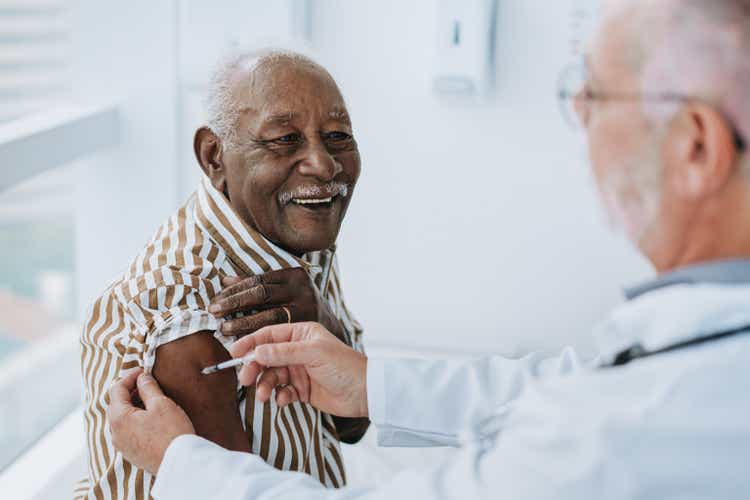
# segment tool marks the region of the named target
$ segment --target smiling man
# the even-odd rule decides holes
[[[243,388],[232,369],[203,377],[200,369],[230,358],[227,349],[239,337],[271,324],[310,320],[322,322],[344,342],[359,350],[361,330],[346,308],[334,256],[335,242],[360,172],[360,159],[346,107],[337,85],[325,69],[299,54],[273,51],[235,57],[223,65],[212,80],[208,97],[209,124],[195,132],[195,155],[205,175],[195,194],[163,225],[125,272],[94,304],[82,335],[82,371],[86,392],[85,420],[89,455],[89,473],[76,490],[77,498],[149,498],[154,476],[130,464],[113,449],[104,412],[109,385],[129,369],[139,367],[153,373],[168,394],[186,410],[200,435],[231,450],[253,452],[278,469],[306,472],[328,487],[342,486],[346,482],[338,441],[356,442],[367,428],[368,420],[335,418],[301,403],[278,407],[296,397],[292,387],[274,392]]]

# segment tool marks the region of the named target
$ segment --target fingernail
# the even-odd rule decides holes
[[[221,311],[221,307],[218,305],[210,305],[208,309],[209,312],[213,314],[219,313]]]
[[[229,332],[233,330],[233,323],[229,322],[226,322],[220,325],[220,331],[225,332]]]

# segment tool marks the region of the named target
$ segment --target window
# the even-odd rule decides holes
[[[0,345],[0,462],[0,471],[8,466],[78,404],[80,399],[77,364],[77,329],[73,320],[75,308],[74,262],[74,185],[72,168],[55,168],[27,180],[33,170],[0,144],[3,154],[4,178],[0,185]],[[69,31],[66,17],[69,0],[5,0],[0,3],[0,122],[5,128],[1,138],[6,141],[15,119],[39,111],[46,111],[65,98],[69,89],[68,56]]]
[[[5,0],[0,3],[0,121],[5,121],[46,107],[64,97],[69,89],[68,58],[68,30],[66,17],[68,0]]]
[[[78,328],[74,320],[75,305],[74,260],[75,221],[74,216],[74,172],[68,167],[49,171],[12,188],[0,193],[0,281],[0,398],[4,401],[0,408],[0,470],[5,467],[79,404],[80,398],[78,359]]]

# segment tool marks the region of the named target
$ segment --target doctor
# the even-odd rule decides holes
[[[565,80],[560,95],[570,100],[588,135],[594,174],[607,210],[659,272],[658,278],[628,292],[628,301],[614,311],[595,333],[602,351],[594,362],[582,364],[570,349],[549,360],[532,355],[520,360],[493,358],[470,362],[369,359],[347,347],[317,323],[272,326],[242,339],[232,347],[236,358],[254,349],[258,360],[243,367],[239,375],[242,384],[258,384],[259,398],[275,397],[281,405],[300,399],[339,417],[370,417],[382,446],[461,446],[452,459],[435,468],[407,470],[377,488],[326,489],[306,474],[277,471],[252,454],[231,452],[194,435],[191,422],[174,402],[165,397],[153,378],[134,372],[111,388],[109,414],[113,443],[130,461],[158,475],[152,493],[158,499],[327,499],[350,498],[427,499],[508,498],[518,499],[747,498],[750,493],[750,207],[750,161],[744,143],[750,132],[750,2],[746,0],[638,0],[608,5],[604,24],[591,48],[580,88]],[[146,409],[134,406],[130,398],[136,388]]]

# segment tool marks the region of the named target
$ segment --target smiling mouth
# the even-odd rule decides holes
[[[330,182],[324,185],[312,185],[300,186],[292,191],[287,191],[281,192],[278,196],[279,203],[283,206],[290,204],[311,210],[330,208],[340,199],[346,198],[349,191],[349,186],[342,182]]]
[[[334,196],[320,198],[293,198],[290,200],[292,204],[306,208],[311,209],[321,209],[328,208],[332,207],[335,200],[340,197],[338,195]]]
[[[298,205],[310,205],[327,204],[332,203],[333,197],[326,197],[328,198],[308,199],[292,199],[292,202]]]

